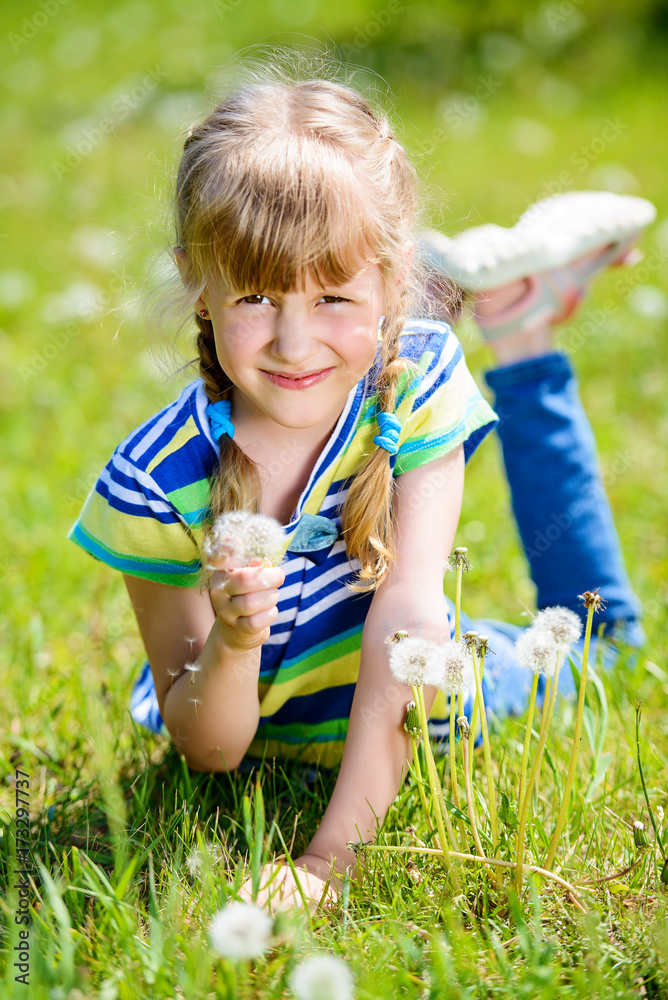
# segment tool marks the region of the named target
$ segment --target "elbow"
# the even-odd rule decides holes
[[[225,755],[220,748],[216,748],[207,755],[182,753],[189,769],[194,772],[205,773],[232,773],[237,770],[243,759],[244,755]]]

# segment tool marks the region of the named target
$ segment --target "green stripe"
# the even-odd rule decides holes
[[[175,586],[190,587],[195,585],[201,569],[199,559],[187,564],[162,560],[149,560],[120,554],[89,534],[81,524],[77,521],[67,537],[97,559],[123,572],[151,581]],[[167,567],[174,567],[171,571]]]
[[[197,512],[204,508],[208,508],[210,496],[210,483],[207,477],[199,480],[167,493],[167,497],[179,512],[193,512]]]
[[[337,637],[336,641],[327,640],[313,647],[308,657],[298,657],[284,660],[280,667],[273,672],[260,674],[260,683],[271,683],[275,684],[286,683],[333,660],[358,650],[361,646],[361,636],[363,625],[361,624]]]
[[[319,723],[294,723],[282,725],[261,722],[253,739],[258,740],[269,740],[274,739],[292,745],[329,742],[344,741],[346,736],[349,721],[348,717]]]

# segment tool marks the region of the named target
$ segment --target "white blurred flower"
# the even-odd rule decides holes
[[[389,663],[392,674],[400,683],[412,686],[418,686],[424,684],[427,676],[432,677],[439,669],[440,652],[438,647],[434,642],[416,637],[409,637],[390,646]]]
[[[542,610],[537,613],[532,626],[549,631],[560,649],[564,652],[581,637],[583,625],[580,617],[574,612],[564,607],[554,606]]]
[[[470,651],[464,643],[453,641],[449,641],[438,647],[438,660],[433,671],[426,678],[426,683],[439,687],[445,694],[450,695],[470,688],[474,682],[473,665]]]
[[[290,985],[298,1000],[352,1000],[354,981],[351,973],[347,965],[342,959],[328,955],[310,957],[300,964],[290,977]]]
[[[254,514],[248,511],[226,512],[218,517],[207,534],[203,544],[203,552],[206,569],[215,569],[214,563],[218,563],[222,560],[232,561],[242,566],[248,565],[253,558],[265,559],[274,564],[278,564],[282,559],[286,538],[284,528],[273,518],[260,514]]]
[[[209,927],[209,939],[214,950],[224,957],[236,961],[261,957],[269,949],[273,927],[273,920],[266,911],[251,903],[231,902],[217,913]]]
[[[543,672],[547,677],[552,677],[555,671],[558,648],[557,644],[552,633],[546,629],[532,626],[520,634],[515,644],[516,659],[519,665],[529,668],[535,673]]]

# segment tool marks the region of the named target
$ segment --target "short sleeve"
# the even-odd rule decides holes
[[[187,587],[197,583],[201,568],[200,554],[193,532],[164,492],[149,473],[138,467],[117,448],[89,495],[79,516],[69,533],[69,538],[99,560],[124,573],[159,583]]]
[[[463,443],[466,462],[498,421],[497,416],[478,388],[467,367],[461,345],[454,334],[446,324],[428,322],[414,334],[409,332],[410,342],[402,353],[416,364],[421,372],[411,378],[405,392],[399,398],[396,411],[403,425],[393,474],[398,475],[437,459]]]

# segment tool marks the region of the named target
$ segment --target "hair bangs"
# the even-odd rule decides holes
[[[248,291],[271,290],[285,292],[303,288],[309,272],[321,285],[340,285],[352,279],[367,263],[378,262],[383,239],[377,207],[347,158],[326,144],[306,135],[287,135],[278,151],[273,135],[271,158],[261,144],[249,154],[227,158],[222,185],[218,179],[204,188],[198,208],[199,230],[190,244],[195,270],[204,280],[219,278],[232,288]]]

